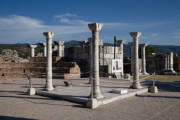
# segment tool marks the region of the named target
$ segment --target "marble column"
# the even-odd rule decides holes
[[[141,32],[130,32],[131,37],[133,38],[134,50],[134,64],[133,62],[134,68],[133,83],[131,87],[131,88],[135,89],[139,89],[142,88],[142,87],[139,80],[139,62],[138,47],[138,39],[141,35]]]
[[[163,70],[168,70],[168,56],[169,55],[165,54],[165,69]]]
[[[174,60],[173,57],[174,56],[172,51],[171,53],[170,51],[170,69],[173,73],[177,73],[174,71],[173,64],[174,64],[173,61]]]
[[[125,42],[125,40],[116,40],[116,43],[119,45],[121,53],[122,65],[122,74],[120,75],[124,75],[123,66],[123,62],[124,64],[123,59],[123,53],[124,55],[123,49],[123,45]]]
[[[36,45],[30,45],[31,51],[31,57],[34,57],[35,55],[34,49],[38,46]]]
[[[143,75],[147,75],[148,73],[146,71],[146,58],[145,49],[147,45],[148,44],[140,44],[141,49],[141,53],[142,63],[142,73]]]
[[[58,56],[63,57],[63,53],[64,49],[63,51],[64,45],[64,41],[59,41],[57,42],[58,46]]]
[[[100,90],[100,86],[99,71],[99,32],[101,29],[103,25],[104,24],[96,23],[91,23],[93,24],[88,24],[88,26],[92,33],[92,37],[93,51],[93,71],[92,69],[93,73],[92,71],[93,77],[93,93],[91,93],[92,97],[98,99],[104,98],[104,97],[101,92]]]
[[[134,47],[133,42],[129,42],[128,45],[130,46],[131,52],[131,75],[133,75],[134,71],[133,60],[134,62],[134,48],[133,50]]]
[[[43,43],[43,56],[46,57],[47,56],[47,52],[46,43]]]
[[[90,65],[90,69],[89,78],[89,82],[90,84],[93,83],[93,78],[92,80],[93,76],[93,47],[92,38],[88,38],[90,50],[90,55],[89,53],[90,57],[90,63],[89,61]],[[92,87],[92,89],[93,89],[93,88]]]
[[[167,70],[169,70],[169,54],[167,54]]]
[[[46,86],[45,86],[47,91],[50,91],[54,89],[53,87],[52,80],[52,39],[55,34],[54,32],[44,32],[43,34],[46,38],[46,43],[47,41],[46,45],[47,43],[47,60],[46,75]]]

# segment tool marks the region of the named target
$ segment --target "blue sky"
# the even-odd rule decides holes
[[[119,40],[126,40],[126,44],[132,40],[128,32],[142,32],[139,42],[142,43],[154,44],[163,45],[180,45],[180,0],[0,0],[0,43],[31,43],[44,42],[45,40],[42,34],[43,31],[51,31],[56,33],[54,40],[61,40],[65,41],[74,40],[88,40],[86,39],[92,35],[89,29],[87,24],[93,22],[99,22],[105,24],[100,32],[100,38],[105,42],[113,42],[113,36],[116,35]]]

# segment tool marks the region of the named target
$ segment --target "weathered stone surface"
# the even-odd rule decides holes
[[[45,62],[47,62],[46,71],[46,90],[49,91],[53,90],[54,88],[53,89],[52,76],[52,39],[55,34],[54,32],[43,32],[43,34],[46,38],[47,50],[47,58],[46,56],[47,61]]]
[[[141,53],[142,63],[142,69],[141,73],[144,75],[148,75],[148,73],[146,71],[146,61],[145,48],[147,45],[148,44],[140,44],[141,49]]]
[[[141,35],[141,32],[130,32],[130,34],[133,39],[133,43],[134,47],[133,46],[134,52],[134,56],[133,63],[134,69],[133,73],[134,71],[133,76],[133,83],[131,87],[131,88],[138,89],[142,88],[142,87],[139,81],[139,60],[138,56],[139,58],[138,49],[138,39]]]
[[[36,89],[34,88],[29,88],[27,92],[28,92],[28,95],[35,95],[36,93]]]
[[[0,61],[3,62],[9,63],[13,62],[15,63],[19,63],[22,62],[20,63],[29,62],[29,60],[27,59],[20,58],[17,51],[15,50],[8,49],[4,49],[4,51],[3,49],[0,55],[0,59],[2,59]]]
[[[18,52],[15,50],[7,49],[3,49],[0,56],[3,57],[19,57]]]
[[[151,86],[148,91],[152,93],[158,93],[158,90],[157,86]]]
[[[104,24],[96,23],[91,23],[93,24],[88,24],[88,26],[92,33],[92,39],[91,46],[94,46],[92,47],[93,49],[93,53],[91,57],[91,59],[93,62],[93,64],[91,64],[92,68],[91,66],[92,70],[93,80],[91,84],[92,85],[91,90],[92,88],[91,94],[93,97],[94,98],[99,99],[104,98],[104,97],[101,92],[100,89],[99,71],[99,32],[101,29],[103,25]]]

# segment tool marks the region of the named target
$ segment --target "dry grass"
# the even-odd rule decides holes
[[[140,79],[147,80],[152,80],[166,82],[180,82],[180,75],[152,75],[148,76],[140,76]]]

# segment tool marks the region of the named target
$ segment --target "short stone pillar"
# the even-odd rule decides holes
[[[46,46],[47,46],[45,42],[43,44],[43,56],[46,57],[47,55],[47,50]]]
[[[45,32],[42,34],[46,37],[47,47],[47,60],[46,75],[46,86],[45,86],[47,91],[50,91],[54,89],[53,87],[52,80],[52,39],[55,33],[53,32]]]
[[[138,38],[140,37],[141,33],[142,32],[130,32],[131,37],[133,38],[134,50],[134,64],[133,62],[134,70],[133,79],[133,83],[131,87],[131,88],[135,89],[139,89],[143,87],[140,85],[139,76],[139,62],[138,58],[139,60],[138,49]]]
[[[123,53],[124,55],[123,49],[123,45],[125,42],[125,40],[116,40],[117,45],[120,47],[121,54],[122,64],[122,71],[121,75],[123,76],[124,75],[124,71],[123,68],[124,70],[123,66],[123,62],[124,64],[123,59]]]
[[[64,41],[59,41],[57,42],[58,46],[58,56],[63,57],[64,45]]]
[[[131,75],[133,75],[134,71],[134,67],[133,63],[134,59],[134,47],[133,42],[129,42],[128,45],[130,46],[131,52]]]
[[[104,24],[96,23],[91,23],[93,24],[88,24],[89,29],[92,31],[92,37],[93,53],[93,64],[91,68],[92,68],[94,69],[90,71],[92,71],[93,79],[92,77],[93,81],[94,82],[91,82],[92,87],[90,88],[94,90],[91,91],[91,97],[94,98],[99,99],[104,98],[104,97],[101,92],[100,90],[100,86],[99,71],[99,32],[101,29],[103,25]]]
[[[144,75],[148,75],[148,73],[146,71],[146,60],[145,47],[148,45],[146,44],[140,44],[141,49],[141,53],[142,63],[142,74]]]
[[[34,49],[38,46],[36,45],[30,45],[31,51],[31,57],[34,57],[35,55]]]

